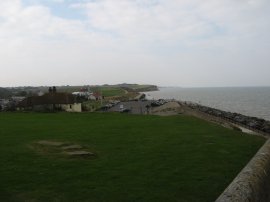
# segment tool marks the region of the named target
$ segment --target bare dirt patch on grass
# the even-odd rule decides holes
[[[36,142],[41,145],[48,146],[58,146],[56,147],[61,146],[62,146],[66,143],[62,142],[50,141],[46,140],[43,140]]]
[[[39,153],[43,155],[54,155],[56,156],[80,158],[81,157],[85,158],[96,157],[96,153],[91,151],[89,151],[89,149],[81,145],[68,142],[57,141],[47,140],[42,140],[32,143],[30,147]]]

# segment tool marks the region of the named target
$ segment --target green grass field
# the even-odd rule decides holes
[[[102,93],[102,95],[106,97],[115,96],[121,96],[125,94],[125,92],[122,88],[118,87],[95,87],[90,89],[95,92],[97,92],[95,91]]]
[[[174,201],[214,201],[225,188],[256,152],[264,142],[264,138],[246,135],[192,117],[182,116],[163,117],[155,116],[139,116],[122,114],[58,113],[47,114],[29,113],[0,113],[0,159],[1,163],[0,170],[0,201],[10,202],[15,201],[42,201],[46,202],[55,201],[88,201],[93,202],[98,201],[165,201],[169,202]],[[98,155],[94,158],[87,159],[79,158],[70,158],[57,154],[35,150],[33,144],[40,140],[52,140],[76,143],[84,146]]]

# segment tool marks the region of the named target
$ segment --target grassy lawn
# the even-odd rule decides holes
[[[82,104],[84,112],[85,111],[94,111],[98,109],[107,103],[107,102],[108,101],[104,100],[101,102],[99,99],[98,101],[94,100],[88,100],[90,101],[86,101]]]
[[[153,116],[141,116],[118,114],[57,113],[53,114],[23,113],[0,113],[0,158],[1,162],[0,171],[0,201],[8,202],[13,201],[89,201],[93,202],[98,201],[165,201],[169,202],[174,201],[214,201],[225,188],[256,152],[265,140],[259,137],[244,135],[240,132],[228,130],[219,126],[192,117],[180,116],[165,117]],[[35,150],[31,145],[40,140],[50,140],[70,142],[85,146],[91,151],[98,155],[93,159],[69,158],[51,153],[43,153]]]

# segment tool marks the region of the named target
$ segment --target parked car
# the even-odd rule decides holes
[[[127,113],[131,111],[130,109],[124,108],[119,111],[122,113]]]

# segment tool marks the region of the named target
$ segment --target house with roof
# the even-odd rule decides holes
[[[92,98],[90,98],[92,94],[93,96],[93,93],[89,92],[73,92],[72,95],[79,97],[81,97],[85,99],[89,100]]]
[[[96,98],[96,99],[100,100],[104,98],[103,97],[101,93],[99,92],[94,92],[94,94],[93,94]]]
[[[18,110],[23,110],[44,111],[58,111],[77,112],[81,112],[82,110],[81,103],[77,102],[76,97],[71,94],[67,93],[59,93],[55,91],[49,91],[49,93],[47,93],[41,96],[36,96],[28,97],[21,101],[17,106]]]

